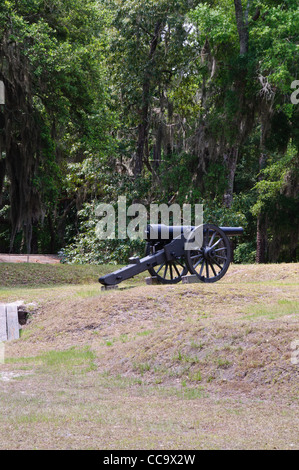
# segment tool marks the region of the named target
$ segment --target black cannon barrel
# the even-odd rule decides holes
[[[146,238],[148,241],[159,240],[172,240],[177,237],[183,234],[186,238],[190,232],[196,228],[195,226],[167,226],[163,224],[152,224],[147,226],[146,233]],[[239,236],[243,234],[244,230],[242,227],[219,227],[228,237],[235,236]]]
[[[220,227],[220,228],[226,235],[230,237],[233,236],[238,236],[243,235],[244,231],[245,230],[241,227]]]

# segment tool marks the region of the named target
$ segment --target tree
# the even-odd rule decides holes
[[[187,51],[187,47],[183,47],[184,43],[188,36],[188,31],[185,27],[185,14],[199,2],[195,1],[183,2],[184,1],[147,0],[140,4],[133,1],[118,1],[110,2],[113,14],[111,37],[111,56],[113,81],[117,84],[116,94],[118,94],[124,119],[124,128],[128,125],[127,133],[136,141],[132,166],[135,177],[141,174],[145,164],[150,171],[155,171],[155,165],[150,165],[150,146],[156,163],[160,161],[164,114],[166,109],[171,120],[171,104],[167,95],[172,82],[186,67],[190,58],[187,54],[182,53]],[[155,134],[155,141],[149,142],[151,131]],[[164,140],[168,139],[164,131]]]
[[[105,140],[105,126],[107,122],[104,98],[104,82],[102,74],[103,27],[105,20],[96,0],[83,1],[63,0],[53,0],[46,2],[39,0],[33,2],[29,1],[24,2],[8,1],[1,6],[0,27],[0,57],[1,69],[0,78],[4,81],[7,92],[7,104],[2,117],[5,131],[2,135],[1,147],[5,155],[5,166],[1,159],[1,182],[7,174],[10,185],[11,238],[10,249],[12,250],[17,231],[24,229],[27,242],[27,251],[30,253],[33,227],[46,213],[53,227],[52,214],[59,211],[58,207],[63,175],[63,161],[66,157],[79,160],[84,158],[84,152],[99,151]],[[68,209],[64,206],[63,213]],[[95,133],[99,138],[97,143]]]

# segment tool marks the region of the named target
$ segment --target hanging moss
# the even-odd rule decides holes
[[[5,175],[10,179],[11,222],[12,228],[11,234],[10,251],[12,251],[16,232],[23,229],[26,236],[27,252],[30,253],[33,223],[39,219],[42,213],[41,198],[38,189],[34,183],[41,154],[41,145],[36,118],[32,103],[33,94],[30,73],[30,67],[27,59],[22,53],[18,44],[10,39],[11,31],[7,31],[0,47],[1,78],[5,84],[6,96],[6,102],[4,112],[4,131],[1,135],[0,149],[5,152],[7,158],[1,160],[0,190],[2,188]]]

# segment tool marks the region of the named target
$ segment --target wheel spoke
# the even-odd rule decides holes
[[[202,262],[203,258],[202,258],[194,265],[194,269],[195,268]]]
[[[199,276],[202,276],[203,269],[205,264],[205,260],[202,261],[202,262],[200,271]]]
[[[171,262],[169,263],[170,273],[171,279],[173,279],[172,262],[171,264]]]
[[[222,238],[219,238],[216,243],[211,247],[214,248],[222,241],[223,241]]]
[[[183,265],[181,261],[177,259],[176,261],[184,270],[185,266],[184,263]]]
[[[157,275],[165,264],[164,262],[163,264],[161,264],[159,268],[156,272]]]
[[[209,275],[209,266],[208,268],[209,265],[207,260],[205,261],[206,265],[206,270],[207,278],[211,277]]]
[[[180,278],[181,275],[178,270],[176,265],[174,262],[174,266],[176,273],[177,271],[177,273]]]
[[[221,271],[223,268],[215,259],[214,259],[215,264],[220,268]]]
[[[165,280],[166,276],[168,268],[168,264],[166,262],[163,278],[164,277]]]
[[[212,263],[210,261],[210,265],[215,277],[217,276],[216,272]]]
[[[214,232],[211,238],[208,246],[210,247],[214,240],[216,235],[216,232]]]

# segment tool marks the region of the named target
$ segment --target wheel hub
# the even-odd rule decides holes
[[[209,260],[213,259],[215,255],[216,254],[214,249],[211,247],[207,247],[209,246],[202,248],[203,254],[204,259]]]

